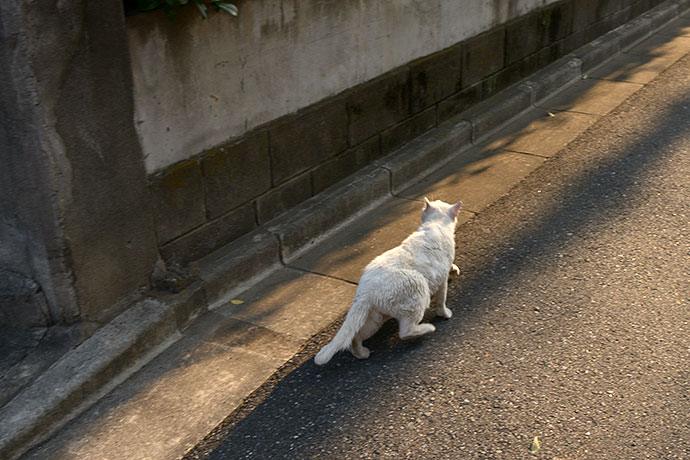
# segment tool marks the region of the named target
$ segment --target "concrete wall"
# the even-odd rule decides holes
[[[550,0],[359,0],[250,0],[239,2],[239,18],[216,14],[205,23],[195,11],[186,11],[172,23],[159,14],[130,17],[127,25],[134,73],[137,129],[145,155],[147,171],[151,173],[238,136],[255,127],[362,83],[419,57],[431,54],[554,1]]]
[[[254,0],[240,3],[240,18],[218,15],[205,24],[192,9],[169,23],[160,12],[129,17],[127,25],[133,63],[137,128],[145,155],[160,250],[164,260],[184,265],[255,229],[430,129],[652,7],[658,0],[475,1],[303,1]]]
[[[157,256],[157,246],[142,154],[133,124],[133,90],[121,0],[77,0],[67,1],[37,0],[29,2],[0,2],[0,103],[0,193],[0,267],[38,282],[47,302],[49,314],[48,322],[70,323],[80,321],[105,322],[124,308],[126,299],[147,283]]]
[[[657,4],[659,0],[465,0],[356,0],[239,0],[240,18],[217,14],[206,24],[192,7],[170,23],[160,11],[124,18],[122,0],[34,0],[26,2],[0,2],[0,275],[0,291],[13,290],[35,304],[33,315],[2,311],[0,322],[26,317],[29,324],[80,321],[101,324],[125,308],[129,299],[148,286],[157,257],[184,265],[248,233],[416,137]],[[1,308],[19,304],[2,300]]]

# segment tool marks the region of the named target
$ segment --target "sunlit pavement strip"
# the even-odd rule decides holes
[[[362,268],[376,255],[396,245],[418,226],[422,196],[467,203],[459,222],[466,221],[507,192],[527,175],[637,90],[690,51],[690,20],[687,13],[648,39],[591,73],[589,78],[540,103],[525,116],[509,125],[481,146],[453,159],[430,176],[391,199],[378,209],[358,219],[327,242],[316,247],[267,279],[237,297],[237,301],[218,308],[198,320],[181,339],[71,424],[57,436],[28,457],[34,459],[174,459],[180,457],[196,444],[293,355],[310,338],[342,315],[348,309]]]

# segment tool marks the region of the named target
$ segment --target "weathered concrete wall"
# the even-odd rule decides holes
[[[0,171],[0,266],[34,279],[44,291],[52,322],[105,321],[123,309],[122,301],[147,283],[157,256],[157,249],[143,159],[133,122],[133,88],[121,0],[76,0],[59,2],[39,0],[28,2],[0,2],[0,70],[3,84],[0,90]]]
[[[123,18],[122,0],[35,0],[24,2],[0,2],[0,219],[0,268],[37,282],[49,312],[37,301],[35,321],[106,321],[125,307],[125,300],[147,284],[159,251],[166,261],[186,264],[245,234],[430,129],[653,6],[659,0],[510,0],[340,1],[254,0],[238,1],[241,11],[239,19],[217,14],[204,23],[193,8],[170,23],[160,11]]]
[[[137,128],[146,158],[147,171],[151,173],[240,135],[252,128],[297,110],[373,78],[419,57],[431,54],[554,1],[550,0],[416,0],[394,1],[368,0],[354,1],[332,0],[250,0],[238,2],[241,12],[238,18],[218,14],[205,23],[195,11],[187,11],[171,23],[162,15],[138,15],[128,19],[128,29],[135,83]]]
[[[462,2],[435,0],[420,2],[361,1],[357,2],[288,2],[255,0],[241,3],[240,19],[219,15],[206,25],[193,10],[171,23],[157,13],[137,15],[127,21],[133,59],[138,131],[145,153],[151,191],[159,245],[164,259],[185,264],[247,233],[432,128],[654,6],[659,0],[561,0],[554,2]]]
[[[0,48],[0,75],[3,83],[0,87],[0,191],[0,263],[2,267],[36,280],[42,288],[54,320],[74,321],[79,315],[73,283],[73,273],[65,264],[66,248],[59,220],[56,200],[58,193],[53,172],[64,174],[52,152],[60,148],[58,139],[42,129],[45,123],[38,109],[40,93],[29,58],[36,36],[25,30],[25,11],[13,4],[1,3],[0,8],[0,34],[3,44]],[[9,312],[5,314],[19,316],[19,312]],[[27,316],[36,316],[32,310]],[[4,306],[9,309],[9,302]]]

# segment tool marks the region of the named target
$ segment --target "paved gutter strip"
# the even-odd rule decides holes
[[[192,319],[227,300],[231,296],[273,273],[358,216],[391,197],[472,146],[476,145],[548,96],[580,80],[592,70],[649,36],[676,17],[689,14],[690,0],[677,0],[666,2],[588,44],[532,75],[523,81],[414,140],[378,162],[302,204],[260,229],[193,264],[193,269],[199,280],[179,295],[142,299],[65,356],[0,410],[0,458],[16,459],[31,445],[44,440],[176,341]]]
[[[130,308],[66,355],[28,387],[2,408],[0,424],[3,428],[0,434],[0,452],[3,458],[16,458],[22,451],[25,445],[44,439],[120,383],[177,339],[180,335],[175,318],[175,308],[179,303],[166,303],[150,299],[145,299]]]

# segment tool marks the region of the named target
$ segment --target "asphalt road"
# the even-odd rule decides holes
[[[187,457],[217,459],[531,459],[690,459],[690,85],[690,56],[686,56],[600,121],[484,213],[458,229],[456,262],[465,273],[451,284],[448,303],[455,316],[450,320],[433,319],[438,331],[415,342],[400,342],[391,323],[369,341],[372,357],[362,362],[343,352],[322,368],[307,359],[327,340],[328,330],[285,370],[282,377],[264,387]],[[540,440],[540,450],[530,453],[534,437]]]

